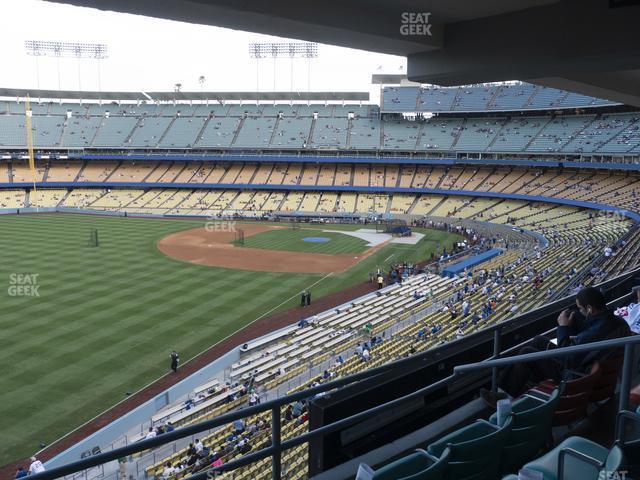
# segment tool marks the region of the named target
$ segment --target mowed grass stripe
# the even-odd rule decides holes
[[[126,391],[133,392],[167,371],[168,352],[176,347],[185,361],[290,298],[278,311],[297,303],[299,290],[323,278],[316,274],[286,274],[239,271],[204,267],[170,259],[155,249],[157,241],[169,233],[204,226],[200,221],[174,221],[71,215],[0,217],[2,260],[0,267],[0,360],[12,367],[10,373],[0,377],[0,417],[6,419],[0,432],[0,464],[33,453],[41,442],[49,443],[122,399]],[[388,256],[384,249],[345,273],[330,277],[313,288],[313,299],[365,280],[367,271]],[[9,297],[7,290],[11,273],[39,273],[40,297]],[[90,228],[99,228],[100,248],[86,247]],[[322,236],[326,233],[306,230],[303,236]],[[346,251],[334,242],[330,252]],[[353,230],[360,226],[330,226]],[[342,239],[362,241],[341,235]]]

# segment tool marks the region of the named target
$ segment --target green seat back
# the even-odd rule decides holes
[[[375,471],[373,480],[442,480],[445,472],[450,455],[450,450],[445,450],[442,455],[437,461],[433,462],[425,452],[418,450]]]
[[[446,447],[451,451],[445,479],[450,480],[494,480],[498,475],[501,454],[505,443],[511,431],[513,419],[510,417],[502,427],[496,427],[485,421],[479,420],[442,438],[428,447],[428,453],[439,457]]]
[[[559,399],[559,389],[554,389],[548,399],[542,403],[537,399],[529,397],[524,397],[513,403],[512,408],[513,424],[510,435],[507,439],[502,456],[501,469],[502,473],[510,473],[517,472],[522,465],[536,456],[545,445],[550,435],[552,421]],[[494,424],[497,420],[496,413],[490,419]]]

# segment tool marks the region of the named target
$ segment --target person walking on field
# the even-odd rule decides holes
[[[377,278],[378,289],[379,289],[383,288],[384,280],[383,276],[379,274]]]
[[[171,370],[175,373],[177,373],[177,370],[179,362],[179,356],[178,354],[174,349],[170,355],[171,363]]]

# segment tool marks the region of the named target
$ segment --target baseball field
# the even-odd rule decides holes
[[[364,240],[339,233],[320,232],[327,226],[307,226],[292,230],[288,225],[254,224],[239,226],[248,232],[243,246],[233,246],[233,233],[206,231],[203,220],[171,220],[48,214],[40,215],[0,216],[0,278],[3,283],[0,295],[0,358],[4,371],[0,378],[0,465],[36,452],[41,444],[51,442],[168,372],[168,353],[173,349],[180,352],[182,363],[264,315],[297,305],[299,291],[310,286],[315,299],[368,280],[368,272],[396,261],[415,262],[429,257],[439,244],[449,247],[459,237],[444,232],[420,230],[426,236],[416,245],[385,244],[370,248]],[[162,251],[161,245],[177,235],[172,247],[182,252],[198,251],[197,258],[186,258]],[[333,257],[332,270],[305,270],[306,260],[318,257],[320,265]],[[247,259],[267,257],[266,251],[282,256],[253,271]],[[216,258],[241,258],[245,263],[234,268],[223,268]],[[100,246],[91,248],[88,244],[91,229],[98,229]],[[331,230],[356,230],[361,226],[332,224]],[[279,272],[279,261],[292,266]]]

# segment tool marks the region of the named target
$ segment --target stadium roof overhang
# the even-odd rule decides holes
[[[397,55],[408,56],[408,80],[439,85],[457,85],[508,80],[523,80],[578,92],[619,102],[640,106],[640,83],[634,80],[640,73],[640,43],[637,38],[637,26],[640,22],[640,2],[633,0],[353,0],[325,0],[321,2],[302,2],[298,0],[165,0],[53,0],[58,2],[262,33]]]
[[[79,100],[126,101],[186,102],[191,101],[280,101],[284,102],[295,101],[312,101],[317,102],[334,101],[361,101],[368,102],[370,97],[369,92],[115,92],[36,90],[5,88],[0,88],[0,97],[24,98],[28,95],[32,98]]]

